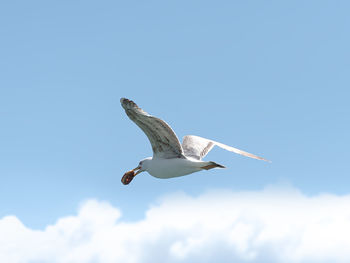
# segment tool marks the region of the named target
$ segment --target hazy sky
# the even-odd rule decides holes
[[[164,195],[181,192],[195,197],[213,189],[235,191],[259,191],[269,185],[291,185],[308,196],[326,193],[337,195],[348,194],[350,185],[348,153],[349,144],[350,22],[349,1],[4,1],[0,5],[0,120],[0,219],[13,214],[26,226],[33,229],[43,229],[61,217],[76,214],[79,204],[89,199],[104,200],[122,211],[123,220],[141,220],[151,205]],[[185,135],[192,134],[216,140],[270,159],[272,163],[254,160],[215,148],[206,158],[225,165],[228,169],[207,171],[169,180],[160,180],[143,173],[136,177],[129,186],[122,185],[120,180],[125,171],[136,167],[139,160],[152,155],[150,144],[140,129],[128,119],[120,105],[120,96],[131,99],[148,112],[165,120],[172,126],[180,139]]]

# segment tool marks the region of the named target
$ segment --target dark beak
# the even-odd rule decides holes
[[[140,173],[142,172],[141,167],[139,166],[135,168],[131,171],[135,171],[133,172],[137,171],[134,176],[135,176]]]

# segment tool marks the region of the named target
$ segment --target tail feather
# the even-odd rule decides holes
[[[210,161],[212,162],[207,162],[209,163],[204,166],[200,168],[207,170],[215,168],[226,168],[226,167],[220,164],[218,164],[214,162]]]

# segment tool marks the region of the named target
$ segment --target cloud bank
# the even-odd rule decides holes
[[[125,263],[140,262],[304,262],[350,262],[350,195],[340,196],[326,194],[310,197],[304,195],[295,189],[278,189],[268,188],[262,191],[248,192],[213,191],[194,197],[183,194],[175,194],[164,197],[146,211],[144,219],[133,222],[124,221],[118,208],[111,206],[109,203],[91,199],[83,203],[75,215],[60,218],[54,225],[49,225],[42,231],[27,228],[16,216],[6,216],[0,219],[0,262],[15,263],[45,262],[56,263],[98,263],[121,262]]]

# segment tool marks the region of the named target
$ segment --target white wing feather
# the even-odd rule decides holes
[[[185,156],[191,157],[200,160],[216,145],[226,150],[239,154],[252,158],[267,161],[269,161],[263,158],[258,156],[238,149],[218,142],[197,136],[191,135],[186,135],[188,136],[184,136],[182,146]]]
[[[181,145],[175,133],[167,123],[160,119],[150,115],[137,106],[133,101],[123,98],[121,98],[120,102],[126,113],[131,120],[141,128],[148,138],[152,146],[153,153],[155,158],[162,158],[166,159],[175,158],[185,158],[183,152]]]

